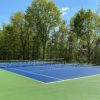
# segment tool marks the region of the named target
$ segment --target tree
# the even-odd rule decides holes
[[[11,22],[15,29],[15,31],[18,37],[19,47],[20,45],[20,51],[23,59],[26,59],[26,54],[25,56],[26,52],[26,46],[27,42],[26,40],[26,36],[25,32],[26,34],[25,29],[25,17],[23,13],[19,12],[15,13],[12,17],[11,15]],[[21,58],[21,57],[20,56],[20,58]]]
[[[15,33],[14,27],[10,24],[6,25],[3,27],[3,30],[1,34],[1,39],[2,39],[0,47],[1,51],[2,52],[0,52],[2,57],[1,59],[3,59],[3,58],[6,59],[18,59],[16,58],[17,52],[17,42],[16,38],[17,40],[17,35]]]
[[[93,54],[93,50],[96,38],[96,33],[97,35],[96,30],[96,28],[95,27],[98,22],[96,20],[97,17],[94,17],[97,15],[90,10],[87,10],[86,14],[85,23],[85,29],[86,33],[85,37],[87,42],[87,51],[88,63],[92,62],[91,61],[91,57],[93,57],[91,55]]]
[[[86,33],[84,31],[85,29],[84,23],[86,15],[85,17],[85,15],[86,11],[83,9],[81,9],[71,20],[71,31],[74,31],[77,35],[77,37],[80,37]]]
[[[84,11],[86,10],[81,9],[73,18],[72,29],[77,35],[79,41],[80,43],[82,39],[83,40],[87,42],[81,42],[85,44],[81,44],[82,46],[81,50],[83,51],[84,49],[86,53],[87,51],[86,57],[87,55],[87,62],[90,63],[91,59],[92,49],[96,34],[95,31],[95,27],[94,23],[95,19],[94,16],[95,14],[90,10]]]
[[[66,58],[66,48],[67,44],[66,46],[68,34],[66,33],[68,33],[67,26],[65,25],[67,25],[65,21],[62,21],[60,25],[59,26],[59,41],[58,39],[59,47],[59,58]]]
[[[53,2],[45,0],[35,0],[31,3],[33,4],[27,9],[26,14],[26,15],[28,19],[27,21],[31,22],[30,25],[30,27],[32,27],[31,29],[35,30],[33,31],[36,32],[37,36],[37,39],[40,40],[42,46],[43,54],[42,52],[43,56],[43,59],[45,59],[46,49],[46,47],[49,36],[50,33],[53,28],[57,27],[57,26],[60,21],[60,14],[61,14],[59,10],[58,10],[56,6]]]
[[[100,36],[98,36],[95,43],[94,53],[94,57],[93,62],[94,64],[98,64],[99,66],[100,62]]]

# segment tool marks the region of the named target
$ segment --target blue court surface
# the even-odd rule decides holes
[[[30,78],[34,80],[36,80],[43,83],[49,83],[60,82],[66,80],[70,80],[78,78],[91,76],[95,75],[100,74],[100,68],[89,67],[79,66],[70,65],[64,64],[37,64],[21,63],[10,64],[6,64],[2,63],[4,64],[0,64],[0,67],[4,70],[15,73],[16,74],[24,76],[28,78]]]

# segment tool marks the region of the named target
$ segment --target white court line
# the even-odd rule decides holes
[[[36,79],[30,78],[26,76],[20,75],[20,74],[17,74],[15,72],[10,72],[10,71],[7,72],[11,73],[37,81],[37,82],[40,82],[44,84],[50,85],[49,84],[56,84],[56,83],[67,82],[67,81],[74,81],[74,80],[78,80],[78,79],[91,78],[91,77],[96,77],[96,76],[99,76],[100,74],[96,74],[97,75],[83,76],[84,77],[72,78],[72,79],[65,79],[65,80],[62,80],[62,79],[57,81],[54,81],[54,82],[48,82],[49,83],[43,82],[43,81],[36,80]],[[7,70],[6,70],[7,71]]]
[[[96,75],[92,75],[80,77],[77,78],[67,79],[59,81],[52,82],[44,83],[47,84],[51,84],[63,82],[70,81],[72,81],[85,78],[89,78],[99,76],[100,74],[94,74]]]
[[[90,77],[94,77],[100,75],[100,74],[90,75],[89,76],[83,76],[84,77],[72,78],[72,79],[65,79],[65,80],[59,79],[58,81],[54,81],[54,82],[48,82],[48,83],[31,78],[30,78],[26,76],[23,76],[23,75],[17,74],[18,75],[22,76],[22,77],[26,77],[26,78],[32,79],[32,80],[38,81],[38,82],[44,83],[44,84],[54,84],[55,83],[65,82],[65,81],[73,81],[73,80],[82,79],[82,78],[90,78]],[[8,71],[9,73],[13,73],[16,74],[15,72]],[[47,77],[46,75],[38,74],[38,75],[41,75]],[[15,69],[20,71],[19,69]],[[11,68],[11,69],[14,69],[14,68]],[[24,72],[26,72],[25,70]],[[36,75],[37,73],[35,73]],[[53,76],[52,78],[54,78]],[[6,71],[7,71],[7,70]],[[29,73],[29,72],[28,72]],[[34,73],[33,73],[34,74]],[[49,76],[48,77],[49,77]],[[58,79],[58,78],[57,79]]]
[[[3,71],[7,71],[8,73],[11,73],[16,75],[19,76],[39,82],[40,83],[46,84],[46,82],[40,81],[23,75],[25,75],[18,74],[14,72],[8,71],[8,70],[3,70]],[[2,70],[2,69],[1,69]]]
[[[31,74],[33,74],[45,77],[51,78],[57,80],[63,80],[59,78],[58,78],[45,75],[32,72],[19,69],[13,68],[9,68],[12,69],[24,72]]]

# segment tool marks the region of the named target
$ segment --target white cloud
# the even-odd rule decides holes
[[[70,9],[71,8],[66,7],[62,7],[64,8],[61,8],[62,15],[66,15]]]

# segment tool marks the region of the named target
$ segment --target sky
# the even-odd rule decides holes
[[[65,20],[69,21],[75,14],[77,12],[82,8],[86,9],[90,9],[94,12],[97,11],[98,7],[100,3],[100,0],[51,0],[57,5],[58,9],[62,11],[62,18]],[[19,11],[25,12],[28,6],[29,7],[31,4],[32,0],[0,0],[0,28],[2,28],[2,24],[6,23],[5,24],[11,23],[10,22],[10,18],[12,15],[13,14]]]

